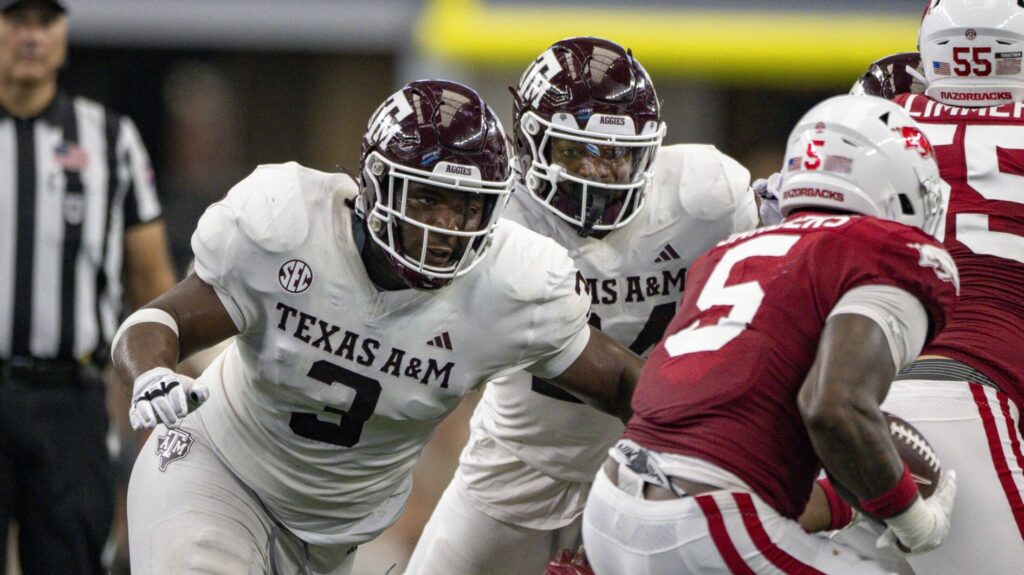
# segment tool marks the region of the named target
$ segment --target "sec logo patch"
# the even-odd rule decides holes
[[[307,290],[313,282],[313,275],[310,266],[301,260],[293,259],[282,265],[279,271],[278,279],[282,288],[291,293],[301,293]]]

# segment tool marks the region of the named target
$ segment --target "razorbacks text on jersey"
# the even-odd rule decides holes
[[[504,216],[553,239],[566,248],[588,284],[592,307],[591,323],[636,353],[646,356],[668,326],[687,281],[687,269],[700,254],[734,232],[752,229],[758,222],[753,196],[748,192],[749,172],[734,160],[707,145],[675,145],[661,148],[653,167],[653,180],[644,206],[633,221],[601,238],[582,237],[525,193],[515,193]],[[574,397],[529,374],[519,372],[486,389],[471,423],[539,472],[562,481],[589,484],[612,443],[622,434],[622,422],[587,406]],[[525,511],[512,518],[501,514],[522,495],[510,492],[516,487],[495,488],[498,478],[474,488],[473,477],[492,477],[496,473],[479,452],[472,457],[463,456],[459,474],[468,479],[473,497],[501,519],[522,524]],[[582,512],[583,496],[574,507],[561,510],[566,518],[536,518],[532,526],[548,528],[548,522],[563,523]]]
[[[352,232],[353,214],[344,201],[356,195],[356,183],[346,175],[323,173],[291,164],[261,166],[203,215],[193,239],[197,275],[215,289],[241,333],[200,378],[211,390],[209,401],[193,415],[229,468],[262,499],[271,512],[302,539],[312,544],[332,545],[367,541],[395,521],[410,493],[410,471],[434,429],[468,391],[503,374],[524,369],[544,378],[559,375],[578,357],[589,339],[589,296],[564,248],[512,222],[501,222],[487,256],[470,274],[437,291],[378,291],[367,276]]]
[[[648,449],[700,458],[735,474],[781,514],[795,519],[802,512],[820,468],[795,400],[817,353],[819,339],[829,313],[845,292],[863,285],[895,286],[918,298],[928,313],[933,334],[943,329],[956,296],[956,270],[948,254],[933,239],[917,229],[870,217],[801,213],[788,217],[782,224],[736,235],[721,243],[694,264],[680,310],[646,364],[633,399],[634,416],[627,426],[625,436]]]
[[[943,242],[959,268],[963,284],[959,302],[949,327],[923,350],[922,354],[944,356],[969,365],[989,377],[1020,406],[1024,406],[1024,363],[1020,359],[1024,349],[1024,224],[1024,102],[986,108],[963,108],[944,105],[925,96],[903,95],[895,99],[916,120],[931,142],[936,154],[941,176],[951,187]]]

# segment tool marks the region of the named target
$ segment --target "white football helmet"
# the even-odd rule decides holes
[[[782,214],[786,215],[798,208],[826,209],[875,216],[917,227],[934,236],[942,220],[942,183],[931,145],[926,136],[900,106],[880,98],[864,95],[843,95],[826,100],[807,112],[790,135],[785,157],[779,203]]]
[[[981,107],[1005,104],[1024,100],[1024,72],[1021,67],[1024,48],[1024,3],[1020,0],[930,0],[922,21],[918,43],[926,76],[929,84],[925,95],[946,104],[965,107]]]

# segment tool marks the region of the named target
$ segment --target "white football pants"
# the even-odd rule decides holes
[[[935,450],[944,469],[957,471],[957,493],[949,535],[939,548],[928,553],[907,558],[909,564],[918,575],[948,575],[983,572],[992,575],[1019,575],[1024,572],[1024,462],[1019,412],[1006,395],[991,387],[964,381],[901,380],[894,382],[882,408],[908,421],[926,437]],[[837,540],[864,535],[855,528],[836,536]]]
[[[499,521],[478,510],[455,485],[459,479],[457,475],[446,489],[426,525],[408,565],[405,575],[538,575],[544,572],[546,563],[561,549],[577,547],[579,538],[580,518],[565,527],[554,530],[535,530]]]
[[[161,425],[154,430],[135,463],[128,490],[128,525],[132,574],[138,575],[200,573],[232,575],[256,574],[295,575],[349,575],[354,564],[355,546],[337,547],[307,546],[284,528],[277,527],[253,493],[232,474],[205,442],[205,438],[187,418],[179,430],[171,431]],[[172,439],[177,444],[172,457],[157,455],[161,437]]]
[[[888,572],[842,546],[825,539],[806,534],[796,522],[782,516],[752,493],[719,491],[667,501],[648,501],[631,495],[612,483],[601,469],[597,474],[583,516],[583,539],[589,561],[597,575],[636,575],[793,574],[878,575]]]

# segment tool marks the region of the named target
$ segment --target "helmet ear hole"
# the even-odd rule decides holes
[[[910,199],[906,194],[900,193],[898,197],[900,204],[902,213],[905,215],[915,215],[915,211],[912,203]]]
[[[540,131],[540,126],[538,122],[533,118],[528,116],[523,121],[523,128],[526,133],[532,136],[538,134]]]

